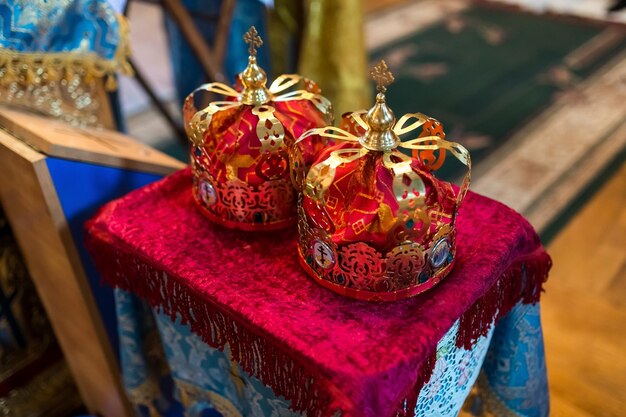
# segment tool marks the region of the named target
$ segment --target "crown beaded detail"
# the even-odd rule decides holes
[[[455,223],[459,207],[469,186],[471,165],[469,153],[460,145],[446,140],[441,123],[420,113],[405,114],[397,122],[393,112],[386,104],[385,91],[394,79],[385,62],[381,60],[369,73],[377,85],[378,92],[374,106],[368,111],[355,112],[347,116],[342,123],[349,131],[334,127],[312,129],[301,136],[291,149],[292,179],[300,195],[299,201],[298,242],[300,261],[303,267],[318,283],[345,296],[372,301],[389,301],[413,296],[431,288],[443,279],[453,267],[455,252]],[[455,193],[451,184],[436,178],[431,171],[440,167],[448,151],[468,168],[460,189]],[[319,136],[336,139],[339,143],[322,150],[308,170],[301,161],[302,146],[311,138]],[[403,141],[399,137],[412,132],[419,133],[415,139]],[[411,150],[412,158],[400,152],[399,148]]]
[[[289,178],[289,160],[288,149],[304,131],[332,124],[332,110],[330,102],[320,94],[320,90],[314,82],[296,75],[281,75],[267,88],[267,75],[257,64],[256,51],[264,42],[252,26],[242,39],[249,45],[248,65],[239,76],[236,90],[222,83],[211,83],[200,86],[186,98],[183,109],[186,131],[191,143],[191,159],[194,176],[193,193],[197,204],[203,214],[211,220],[227,227],[245,230],[272,230],[288,226],[296,221],[296,196]],[[311,164],[314,156],[326,143],[326,138],[317,137],[301,153],[303,164]],[[200,110],[196,109],[196,102],[201,93],[214,93],[225,97],[225,101],[213,101]],[[301,89],[285,92],[300,84]]]

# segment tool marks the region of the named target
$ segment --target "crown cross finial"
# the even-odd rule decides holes
[[[249,30],[244,34],[243,38],[245,42],[249,45],[248,51],[251,56],[256,56],[256,49],[261,46],[263,42],[256,29],[254,26],[251,26]]]
[[[394,77],[392,73],[384,60],[380,60],[372,69],[370,72],[370,76],[377,84],[377,90],[382,93],[386,93],[386,87],[394,81]]]

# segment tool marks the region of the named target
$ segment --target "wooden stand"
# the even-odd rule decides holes
[[[106,198],[115,198],[138,182],[132,179],[145,174],[160,176],[181,168],[183,164],[146,146],[137,143],[125,136],[111,131],[86,131],[74,129],[63,123],[0,108],[0,165],[2,172],[0,179],[0,201],[14,232],[30,273],[83,399],[89,411],[107,417],[120,417],[133,415],[124,393],[114,352],[108,337],[80,254],[82,243],[78,242],[66,215],[67,209],[58,195],[96,194],[107,191]],[[68,163],[77,182],[97,177],[92,190],[86,190],[80,185],[74,189],[65,181],[57,181],[54,167]],[[108,177],[120,184],[107,184]],[[108,175],[96,174],[100,168]],[[144,183],[150,176],[141,179]],[[90,207],[94,213],[97,207]]]

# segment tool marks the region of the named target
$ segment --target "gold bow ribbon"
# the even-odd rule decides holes
[[[183,107],[184,124],[187,135],[196,146],[202,146],[204,132],[208,129],[213,115],[218,112],[238,107],[245,104],[240,103],[241,93],[223,83],[208,83],[202,85],[189,94],[185,100]],[[306,89],[300,89],[279,95],[279,94],[303,81],[308,84],[309,80],[296,74],[285,74],[276,78],[268,89],[271,95],[269,100],[275,102],[297,100],[309,100],[323,114],[327,123],[332,123],[332,107],[330,101],[321,95]],[[210,102],[207,106],[200,110],[196,108],[194,101],[195,95],[199,92],[207,92],[238,99],[235,101],[218,101]],[[273,116],[274,108],[267,103],[254,105],[255,111],[265,116],[259,118],[257,129],[264,126],[269,121],[275,129],[280,122]],[[279,144],[282,145],[282,140],[278,140]]]
[[[335,150],[323,161],[314,166],[305,174],[298,144],[312,136],[318,136],[350,142],[360,142],[360,138],[340,128],[329,126],[329,127],[312,129],[304,133],[289,150],[290,154],[292,180],[297,190],[312,198],[323,205],[325,193],[334,181],[337,167],[360,158],[373,151],[363,148],[348,148]],[[409,156],[395,150],[382,152],[383,165],[392,171],[394,176],[393,189],[400,207],[400,212],[407,212],[424,205],[425,186],[420,176],[412,170],[411,165],[412,160]],[[440,158],[449,152],[464,165],[467,169],[457,195],[453,220],[464,197],[469,187],[471,175],[471,160],[470,155],[466,148],[457,143],[445,140],[438,136],[424,136],[401,142],[398,146],[406,149],[418,151],[420,159],[422,153],[440,152]],[[402,116],[394,126],[392,131],[399,136],[409,133],[424,125],[431,118],[421,113],[412,113]],[[362,116],[367,112],[363,110],[350,114],[353,120],[367,132],[369,128]],[[411,191],[415,197],[410,197]]]

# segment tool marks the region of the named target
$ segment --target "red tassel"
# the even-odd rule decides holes
[[[222,312],[220,308],[197,298],[193,291],[160,271],[156,270],[140,259],[122,250],[114,249],[112,245],[92,231],[87,236],[87,246],[104,280],[110,284],[130,292],[147,301],[150,306],[161,310],[173,319],[180,317],[183,323],[190,325],[191,331],[200,336],[204,342],[213,347],[223,351],[226,344],[230,347],[233,359],[248,373],[260,379],[264,384],[272,387],[276,394],[290,400],[294,410],[303,412],[312,417],[331,417],[339,411],[330,407],[332,397],[323,389],[329,385],[308,371],[305,366],[294,362],[292,358],[248,329],[244,323],[238,323]]]
[[[115,286],[135,294],[174,319],[178,316],[185,323],[210,346],[222,350],[228,343],[234,360],[238,362],[244,370],[274,389],[276,394],[290,400],[294,410],[304,412],[310,417],[331,417],[341,410],[331,407],[331,397],[325,389],[331,385],[317,377],[302,364],[295,362],[291,357],[263,338],[258,336],[242,322],[234,321],[231,316],[223,313],[219,307],[199,298],[195,292],[161,271],[152,268],[149,263],[120,249],[113,249],[116,245],[108,241],[107,235],[100,236],[92,227],[86,238],[87,246],[104,280]],[[538,302],[551,265],[550,257],[540,247],[534,252],[520,259],[507,269],[492,287],[461,316],[456,344],[469,350],[477,339],[487,334],[491,326],[510,311],[518,302],[533,303]],[[399,405],[396,417],[413,417],[420,391],[430,378],[436,362],[436,350],[420,365],[415,384]]]
[[[513,307],[521,301],[525,304],[533,304],[539,301],[543,288],[543,284],[547,279],[549,271],[552,265],[551,259],[541,246],[535,251],[521,258],[508,268],[484,296],[479,299],[462,315],[457,336],[456,345],[469,350],[480,337],[486,336],[490,328],[509,312]]]
[[[415,412],[420,392],[423,387],[430,379],[434,370],[437,357],[437,351],[436,350],[421,363],[416,376],[416,381],[406,397],[402,400],[397,412],[396,412],[395,417],[415,417]]]

